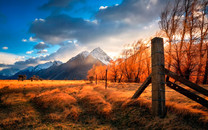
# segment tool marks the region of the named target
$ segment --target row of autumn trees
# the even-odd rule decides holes
[[[187,79],[197,83],[202,83],[206,84],[208,77],[208,30],[208,0],[172,0],[166,6],[161,13],[160,18],[159,25],[161,30],[155,35],[162,37],[166,39],[165,50],[165,67],[170,70],[178,74]],[[141,82],[145,80],[147,76],[151,73],[151,61],[150,42],[139,40],[138,42],[131,44],[128,48],[123,50],[121,57],[116,60],[111,62],[108,66],[104,65],[94,65],[92,69],[88,72],[88,76],[97,76],[98,79],[105,79],[106,75],[106,69],[108,69],[107,76],[109,80],[117,82]]]
[[[106,69],[108,70],[107,72],[107,76],[109,80],[116,82],[122,82],[120,81],[131,82],[140,82],[144,81],[147,76],[151,73],[150,64],[151,66],[150,47],[142,41],[139,41],[134,44],[133,43],[129,49],[124,49],[121,55],[121,57],[116,60],[110,62],[110,64],[106,66],[107,65],[94,65],[92,69],[88,71],[88,77],[92,77],[93,76],[95,80],[97,74],[97,79],[98,79],[102,80],[106,78]]]

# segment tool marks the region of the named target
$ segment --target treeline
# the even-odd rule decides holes
[[[170,1],[161,13],[159,23],[161,31],[156,34],[156,36],[164,37],[165,41],[165,67],[170,70],[193,82],[206,84],[208,76],[208,52],[207,54],[208,46],[208,0],[173,0],[175,1]],[[117,82],[141,82],[145,80],[147,76],[151,73],[151,61],[150,42],[141,40],[136,43],[132,44],[126,49],[122,52],[121,57],[116,60],[111,62],[108,66],[103,66],[101,65],[95,66],[89,71],[88,76],[97,76],[98,79],[105,79],[105,73],[108,68],[108,79]]]

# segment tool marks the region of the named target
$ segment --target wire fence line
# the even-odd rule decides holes
[[[181,41],[185,42],[189,42],[190,40],[197,41],[203,39],[204,40],[208,40],[208,37],[200,38],[202,37],[194,37],[193,39],[189,39],[179,40],[173,39],[172,41],[168,41],[167,39],[166,43],[175,42],[176,41],[177,42],[181,42]]]
[[[175,66],[166,61],[165,62],[164,66],[170,65],[171,66],[175,68],[176,67],[178,66]],[[143,59],[135,62],[135,63],[139,63],[143,61],[152,57],[153,56],[149,56],[149,57]],[[138,71],[131,71],[128,73],[138,73]],[[195,75],[191,74],[190,76],[205,76],[203,75],[197,75],[193,74]],[[152,67],[152,66],[150,62],[150,66],[147,67],[151,69]],[[196,66],[201,64],[192,64],[190,65],[195,65]],[[182,64],[180,64],[184,66],[186,65]],[[184,77],[186,74],[183,74]]]
[[[173,90],[167,86],[164,86],[169,89],[171,90],[164,89],[166,90],[147,90],[147,89],[143,91],[146,92],[151,92],[158,91],[170,93],[171,91],[171,93],[174,92],[174,93],[178,91]],[[196,94],[200,93],[192,90],[191,92],[195,94]],[[189,93],[189,92],[181,90],[181,92],[185,93]],[[190,91],[191,89],[187,89]],[[207,92],[206,94],[208,94]],[[166,85],[166,82],[165,83]],[[188,87],[187,86],[187,88],[188,88]]]
[[[171,64],[167,61],[164,62],[167,63],[167,64],[172,66],[175,67],[177,67],[173,65],[174,63]],[[189,64],[192,65],[193,67],[193,65],[197,66],[198,65],[203,65],[199,63],[200,64],[193,63]],[[184,66],[186,65],[183,64],[179,64]]]
[[[171,50],[171,51],[165,51],[165,53],[170,53],[170,52],[197,52],[197,50],[181,50],[181,51],[178,51],[176,50],[176,51]],[[202,52],[202,51],[205,51],[206,53],[207,49],[200,50]],[[199,50],[198,51],[199,51]]]

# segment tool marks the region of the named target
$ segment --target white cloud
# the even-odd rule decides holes
[[[46,49],[42,50],[40,50],[36,53],[40,54],[47,53],[49,51]]]
[[[75,41],[74,44],[77,48],[79,45],[79,43],[78,45]]]
[[[69,43],[72,43],[72,41],[70,40],[66,41]]]
[[[115,6],[119,6],[119,4],[115,4]]]
[[[30,38],[28,39],[23,38],[22,41],[23,42],[28,42],[26,41],[35,42],[37,40],[31,36],[32,37],[28,37]]]
[[[25,56],[19,56],[15,59],[17,61],[21,61],[25,59]]]
[[[27,51],[26,54],[31,54],[35,51],[32,50],[31,51]]]
[[[149,1],[155,5],[158,1],[159,0],[151,0]]]
[[[96,20],[91,21],[87,19],[83,20],[90,23],[98,24],[98,21]]]
[[[48,61],[53,60],[58,60],[64,62],[66,62],[71,58],[75,56],[81,52],[84,51],[90,51],[95,48],[87,48],[87,47],[83,45],[82,46],[78,46],[72,45],[74,46],[67,45],[63,45],[65,46],[62,46],[55,52],[45,57],[45,59],[50,60]]]
[[[155,5],[156,3],[157,5],[158,0],[150,0],[147,6],[145,7],[148,9],[150,9],[150,7]]]
[[[98,24],[98,21],[97,20],[93,20],[92,23]]]
[[[42,44],[42,45],[46,43],[42,42],[38,43],[41,44]]]
[[[37,17],[35,20],[35,22],[40,21],[41,22],[45,22],[45,20],[41,18],[38,19]]]
[[[22,42],[27,42],[27,39],[22,39]]]
[[[9,48],[5,46],[6,47],[2,47],[3,50],[7,50]]]
[[[44,61],[40,61],[38,62],[43,62],[47,61],[45,57],[49,56],[49,54],[46,54],[42,53],[44,54],[39,54],[39,57],[35,57],[37,58],[41,57],[45,60]]]
[[[100,6],[99,10],[103,10],[108,8],[108,6]]]
[[[37,40],[31,36],[29,39],[29,41],[34,42]]]
[[[17,61],[20,61],[25,59],[25,57],[23,56],[15,55],[13,54],[0,52],[1,57],[0,58],[0,63],[3,64],[13,64]]]
[[[45,52],[43,53],[47,53],[48,51],[49,50],[45,49],[41,51]]]

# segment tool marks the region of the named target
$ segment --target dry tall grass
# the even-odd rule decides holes
[[[162,119],[155,117],[151,114],[151,86],[146,89],[139,99],[133,100],[130,99],[131,97],[139,86],[139,84],[117,83],[109,83],[108,89],[105,89],[103,82],[98,85],[90,84],[84,81],[49,81],[37,82],[39,81],[32,82],[28,81],[24,82],[13,81],[9,82],[5,81],[0,81],[0,129],[68,129],[142,129],[204,129],[208,128],[208,110],[202,106],[179,94],[168,89],[166,94],[167,98],[167,118]]]
[[[74,97],[69,95],[69,94],[62,92],[58,89],[54,89],[52,90],[46,91],[39,94],[32,99],[32,100],[35,104],[37,107],[41,108],[41,110],[47,113],[49,113],[46,117],[53,120],[63,120],[67,118],[71,118],[77,120],[78,117],[80,112],[79,108],[76,106],[77,102],[77,101]]]
[[[78,95],[78,99],[80,103],[84,107],[86,112],[95,113],[100,115],[109,116],[112,110],[111,104],[104,99],[104,96],[97,92],[93,90],[92,86],[85,86],[80,92]]]

